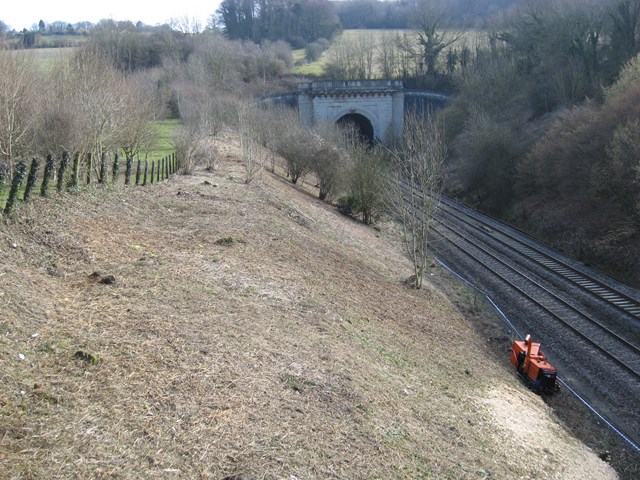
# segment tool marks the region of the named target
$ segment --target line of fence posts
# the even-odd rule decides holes
[[[149,161],[144,159],[144,173],[142,169],[142,161],[138,158],[135,177],[135,185],[146,186],[149,178],[151,184],[159,182],[168,178],[179,170],[179,164],[175,152],[159,160],[151,162],[151,171],[149,176]],[[27,166],[23,159],[16,163],[14,168],[10,191],[4,209],[0,210],[6,217],[13,211],[23,182],[27,171]],[[46,158],[44,171],[40,188],[40,196],[48,196],[49,186],[56,170],[55,157],[49,153]],[[28,202],[36,185],[40,164],[40,160],[35,156],[31,162],[22,201]],[[79,188],[80,169],[83,156],[77,151],[73,156],[72,171],[66,183],[66,191],[71,192],[77,192]],[[65,186],[65,178],[69,164],[69,153],[64,151],[58,164],[56,191],[62,193]],[[107,154],[103,153],[101,158],[98,179],[98,184],[105,184],[107,180],[107,173],[108,167]],[[115,151],[112,169],[112,185],[117,183],[120,170],[120,155]],[[134,161],[133,156],[127,156],[125,171],[125,185],[130,185]],[[84,157],[86,168],[86,181],[89,185],[92,179],[90,170],[94,167],[92,153],[87,153]],[[7,165],[0,165],[0,195],[4,190],[9,172]]]

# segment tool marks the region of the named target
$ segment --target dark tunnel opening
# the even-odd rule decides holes
[[[340,126],[342,126],[355,129],[360,135],[363,141],[369,144],[373,144],[374,140],[374,131],[373,126],[369,119],[363,115],[355,113],[350,113],[340,118],[336,123]]]

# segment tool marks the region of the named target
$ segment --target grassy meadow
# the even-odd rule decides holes
[[[173,140],[180,125],[180,119],[167,119],[155,122],[154,127],[157,135],[154,147],[150,150],[148,158],[153,161],[161,159],[171,154],[175,151],[173,144]]]
[[[331,55],[332,49],[339,48],[341,44],[348,42],[356,44],[364,42],[367,45],[377,46],[387,42],[393,42],[396,37],[401,36],[406,36],[411,39],[416,39],[418,31],[410,29],[351,29],[349,30],[344,30],[341,35],[334,40],[329,48],[316,61],[294,66],[292,70],[293,74],[316,76],[321,77],[325,72],[325,67]],[[474,49],[479,46],[481,48],[487,45],[488,36],[487,32],[479,30],[468,30],[464,31],[452,31],[451,35],[460,35],[460,37],[451,47],[460,49],[466,46],[467,48]],[[305,61],[305,49],[297,49],[293,51],[294,63],[300,63]]]

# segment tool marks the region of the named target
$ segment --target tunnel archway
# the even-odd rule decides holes
[[[374,129],[370,120],[364,115],[356,113],[350,113],[343,116],[337,120],[336,125],[354,128],[360,135],[363,140],[372,145],[374,141]]]

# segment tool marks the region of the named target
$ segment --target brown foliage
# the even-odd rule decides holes
[[[600,188],[603,173],[611,176],[607,147],[612,140],[617,127],[626,123],[631,119],[640,117],[640,85],[632,85],[625,93],[615,97],[601,107],[589,102],[573,109],[560,116],[546,134],[534,147],[520,166],[520,175],[523,187],[541,188],[548,191],[559,192],[569,190],[587,195],[597,194],[606,199],[608,193]]]

